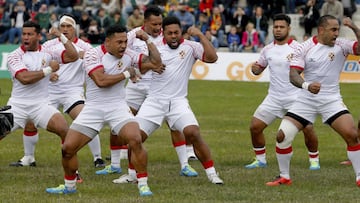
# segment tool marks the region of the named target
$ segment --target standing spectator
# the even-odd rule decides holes
[[[11,23],[9,13],[5,11],[5,7],[0,6],[0,44],[2,44],[6,42],[9,37],[9,30],[11,26]]]
[[[360,188],[360,143],[353,117],[345,105],[340,92],[339,77],[345,62],[349,54],[359,55],[360,45],[359,43],[360,37],[358,33],[359,28],[352,22],[350,18],[345,18],[343,24],[352,30],[356,36],[356,40],[350,40],[342,38],[338,38],[340,26],[337,17],[326,15],[319,18],[317,37],[315,36],[306,41],[296,48],[290,61],[290,82],[295,86],[302,89],[299,93],[297,98],[288,111],[280,124],[276,139],[276,153],[280,174],[275,180],[266,183],[267,186],[272,186],[291,185],[292,181],[290,175],[290,164],[293,153],[292,147],[292,143],[298,131],[303,129],[306,125],[314,123],[319,114],[322,118],[322,122],[330,127],[341,136],[347,146],[347,155],[352,164],[356,179],[356,185]]]
[[[251,21],[255,26],[255,28],[259,35],[260,41],[260,46],[264,46],[266,43],[266,38],[268,34],[268,19],[263,13],[263,9],[261,6],[257,6],[255,10],[255,17],[254,15],[251,19]]]
[[[99,28],[99,32],[100,36],[99,37],[99,42],[97,43],[103,43],[105,39],[105,32],[106,28],[108,28],[111,24],[111,19],[104,8],[99,8],[98,12],[97,10],[97,15],[94,17],[97,22],[98,28]]]
[[[341,2],[343,6],[344,12],[344,16],[352,18],[352,15],[356,12],[357,8],[356,5],[355,0],[341,0]]]
[[[243,34],[241,33],[245,31],[245,28],[249,21],[249,17],[245,14],[245,11],[241,8],[243,7],[238,6],[236,10],[233,13],[231,20],[231,24],[235,26],[236,26],[238,34],[241,36]]]
[[[304,9],[303,10],[303,22],[302,26],[304,26],[305,32],[307,35],[311,36],[313,27],[317,27],[317,22],[320,16],[320,14],[318,8],[315,6],[316,0],[308,0],[306,5]]]
[[[229,51],[232,52],[239,52],[242,51],[238,48],[240,48],[241,41],[240,37],[237,33],[237,28],[235,26],[231,26],[230,31],[227,38],[228,42]]]
[[[210,15],[209,22],[210,30],[213,35],[217,37],[219,44],[219,46],[224,47],[228,46],[227,45],[225,34],[225,27],[226,23],[224,15],[221,12],[219,7],[218,6],[214,6],[212,12],[211,17]]]
[[[240,53],[241,52],[245,49],[246,50],[250,50],[255,53],[257,50],[259,46],[259,39],[258,37],[259,35],[255,28],[253,23],[249,22],[246,27],[246,29],[243,33],[242,38],[241,37],[242,42],[239,48]]]
[[[178,6],[178,10],[173,13],[173,16],[177,17],[180,20],[182,28],[182,31],[186,31],[189,27],[193,26],[195,22],[195,19],[193,15],[188,11],[187,10],[187,6],[184,4],[179,4]]]
[[[127,20],[127,26],[128,30],[132,30],[133,28],[138,27],[142,25],[143,25],[144,21],[144,16],[140,11],[139,7],[135,6],[132,13]]]
[[[26,10],[25,4],[24,1],[20,0],[16,3],[16,4],[13,11],[10,16],[11,22],[11,28],[9,31],[9,43],[14,44],[15,44],[15,40],[16,36],[18,38],[17,43],[21,43],[22,27],[24,23],[25,22],[30,19],[30,16]]]
[[[331,15],[336,17],[337,18],[340,25],[341,25],[342,20],[344,15],[344,11],[342,3],[337,0],[327,0],[322,6],[320,12],[321,16],[327,15]]]

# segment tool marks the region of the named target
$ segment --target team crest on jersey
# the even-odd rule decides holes
[[[332,61],[333,61],[335,56],[336,55],[332,52],[331,51],[328,55],[328,56],[331,62]]]
[[[186,54],[184,50],[182,50],[179,54],[180,58],[183,59],[184,59],[185,55]]]
[[[293,54],[291,52],[288,56],[287,54],[287,57],[286,57],[288,61],[291,61],[293,58]]]
[[[117,65],[119,67],[116,69],[121,69],[121,68],[123,64],[124,63],[120,60]]]

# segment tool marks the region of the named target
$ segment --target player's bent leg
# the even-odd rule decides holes
[[[255,117],[253,117],[250,124],[250,131],[253,148],[255,155],[254,161],[252,163],[245,165],[245,168],[249,169],[258,168],[263,168],[267,167],[266,154],[265,141],[265,137],[263,131],[267,126],[267,124],[261,120]]]
[[[303,131],[304,136],[305,144],[308,150],[310,167],[308,168],[311,170],[319,170],[320,168],[319,156],[318,145],[318,140],[317,136],[315,132],[312,124],[308,124],[308,125],[304,127],[302,131]]]
[[[65,139],[65,137],[69,129],[67,122],[61,113],[55,113],[51,118],[48,123],[47,126],[47,130],[50,132],[52,132],[58,135],[61,139],[63,142]]]

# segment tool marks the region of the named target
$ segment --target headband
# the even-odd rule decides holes
[[[66,23],[69,24],[75,28],[76,28],[76,24],[75,20],[71,17],[65,15],[61,17],[60,20],[59,25],[64,24],[62,23]]]

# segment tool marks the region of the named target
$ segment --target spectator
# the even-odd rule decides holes
[[[223,47],[227,47],[227,43],[225,37],[225,28],[226,22],[225,24],[225,19],[224,15],[220,12],[220,8],[218,6],[214,6],[212,12],[212,14],[209,19],[209,23],[211,34],[217,37],[219,44],[219,46]]]
[[[251,21],[255,27],[256,30],[259,35],[260,41],[260,46],[264,46],[266,43],[266,38],[268,34],[268,18],[263,14],[263,10],[262,7],[258,6],[255,9],[255,17],[254,15],[251,19]]]
[[[246,31],[244,32],[243,33],[242,38],[242,42],[240,46],[239,51],[241,52],[244,50],[250,50],[255,53],[256,53],[259,46],[259,35],[254,27],[254,24],[250,22],[249,22],[246,27]]]
[[[51,13],[49,23],[50,21],[50,27],[48,28],[55,27],[57,27],[55,28],[59,27],[59,21],[57,17],[57,14],[55,13]]]
[[[83,7],[83,11],[85,11],[89,13],[89,15],[94,16],[96,15],[98,8],[100,8],[101,4],[102,1],[100,0],[83,0],[82,7]]]
[[[212,44],[216,50],[217,49],[219,48],[219,43],[217,38],[213,35],[212,34],[210,30],[207,30],[205,33],[205,35]]]
[[[38,23],[40,26],[41,30],[41,34],[42,38],[40,41],[40,43],[46,42],[47,38],[48,29],[50,25],[50,14],[48,11],[47,5],[45,4],[41,4],[41,5],[38,12],[37,13],[34,18],[34,21]]]
[[[184,4],[179,4],[178,6],[178,10],[173,13],[173,16],[177,17],[180,21],[181,23],[182,31],[186,31],[187,29],[195,24],[195,20],[193,14],[192,14],[188,11],[187,10],[187,6]]]
[[[100,34],[101,36],[100,29],[96,20],[91,20],[89,27],[86,33],[87,33],[88,37],[89,40],[91,44],[100,44],[102,43],[100,39]]]
[[[352,18],[352,15],[356,12],[357,8],[356,5],[355,0],[342,0],[341,2],[343,6],[344,13],[342,14],[347,17]]]
[[[115,12],[118,9],[120,9],[120,5],[118,0],[102,0],[101,7],[102,8],[108,13],[106,14],[111,14]]]
[[[100,36],[99,43],[100,43],[104,42],[105,38],[105,29],[111,25],[111,20],[106,11],[104,8],[99,8],[98,12],[97,10],[97,15],[95,17],[96,22],[97,20],[97,24],[99,28]]]
[[[133,8],[138,5],[135,4],[137,3],[132,0],[123,0],[122,3],[122,7],[121,5],[122,10],[121,11],[123,20],[124,19],[128,19],[129,15],[133,12]]]
[[[25,4],[24,1],[20,0],[16,3],[16,4],[13,11],[10,16],[11,23],[11,27],[9,31],[9,43],[14,44],[15,44],[15,38],[17,37],[18,39],[16,43],[21,43],[22,27],[24,23],[25,22],[30,19],[30,16],[26,10]]]
[[[340,26],[343,18],[344,12],[343,6],[342,3],[337,0],[328,0],[322,5],[321,9],[321,13],[320,11],[321,16],[327,15],[331,15],[337,18],[338,20]]]
[[[211,13],[213,9],[213,0],[200,0],[199,7],[199,12],[202,13],[206,13],[208,17],[209,16],[210,18],[211,14]]]
[[[315,7],[316,0],[308,0],[306,5],[304,9],[303,10],[303,23],[301,23],[302,27],[303,25],[305,30],[305,34],[306,34],[310,36],[312,35],[312,29],[315,27],[317,27],[317,22],[320,17],[320,15],[319,10]]]
[[[199,10],[199,6],[200,0],[188,0],[186,3],[186,4],[188,7],[188,11],[193,14],[195,18],[195,21],[196,23],[199,17],[200,12]],[[203,33],[204,35],[204,32]]]
[[[80,33],[84,32],[87,33],[88,31],[88,29],[90,25],[91,20],[92,20],[88,13],[88,12],[83,11],[81,17],[80,21],[79,19]]]
[[[244,13],[246,12],[242,9],[243,8],[239,6],[238,5],[237,10],[234,11],[231,20],[231,24],[235,26],[237,29],[237,33],[241,36],[243,31],[245,31],[245,28],[249,21],[249,17]]]
[[[67,13],[71,14],[73,10],[73,6],[76,4],[76,0],[59,0],[58,3],[57,7],[55,9],[55,13],[56,11],[57,15],[61,15],[65,13]]]
[[[237,28],[235,26],[231,26],[230,31],[227,38],[228,42],[229,51],[232,52],[239,52],[242,51],[238,48],[240,48],[241,41],[240,37],[237,33]]]
[[[9,37],[9,30],[11,26],[11,23],[9,13],[5,11],[5,7],[1,7],[0,5],[0,44],[2,44],[6,42]]]
[[[110,15],[111,25],[115,24],[119,24],[120,25],[125,26],[126,23],[124,19],[123,19],[120,11],[115,11],[113,15],[111,17]]]
[[[140,11],[139,7],[135,6],[137,7],[134,7],[133,13],[131,14],[127,20],[127,26],[128,30],[130,30],[136,27],[142,26],[144,22],[144,17],[142,13]]]
[[[200,12],[198,21],[195,26],[204,34],[205,34],[205,33],[209,28],[209,26],[208,21],[209,21],[206,13],[201,13]]]

